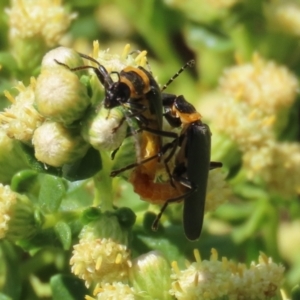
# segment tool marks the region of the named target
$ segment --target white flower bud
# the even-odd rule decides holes
[[[111,110],[107,110],[103,108],[99,112],[95,111],[91,112],[88,116],[83,122],[83,126],[81,132],[84,139],[93,146],[96,150],[104,150],[111,151],[119,147],[123,141],[126,135],[127,123],[125,120],[120,127],[120,123],[124,115],[119,107]]]
[[[66,47],[60,46],[46,53],[46,54],[43,58],[41,65],[42,71],[48,68],[55,67],[63,67],[58,64],[55,60],[56,60],[67,65],[71,68],[72,68],[84,65],[84,63],[82,59],[78,53],[74,50]]]
[[[38,160],[42,162],[52,166],[57,167],[74,162],[79,159],[85,155],[89,147],[89,145],[85,143],[81,136],[79,135],[73,130],[65,128],[62,124],[54,122],[46,122],[36,130],[34,134],[32,142],[34,146],[35,150],[35,155]]]
[[[79,80],[76,74],[67,69],[60,66],[61,67],[44,69],[37,79],[35,94],[35,102],[37,109],[41,115],[54,121],[61,122],[69,124],[81,118],[90,103],[90,100],[86,92],[86,88]]]

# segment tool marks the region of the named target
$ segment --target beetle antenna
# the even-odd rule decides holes
[[[195,60],[191,59],[193,60],[189,60],[186,64],[185,62],[185,65],[180,68],[178,72],[173,75],[168,81],[161,89],[161,93],[162,92],[178,77],[187,67],[193,67],[195,64]]]
[[[109,74],[116,74],[118,78],[118,82],[120,82],[120,76],[119,72],[115,71],[113,71]]]
[[[91,61],[97,64],[99,67],[102,66],[97,60],[92,57],[85,54],[81,53],[78,52],[78,53],[81,57]]]

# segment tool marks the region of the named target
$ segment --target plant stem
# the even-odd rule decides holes
[[[102,160],[102,170],[97,173],[94,177],[95,194],[93,202],[93,206],[97,206],[101,205],[101,209],[104,211],[111,210],[113,209],[113,202],[112,179],[109,174],[111,169],[111,160],[108,153],[103,151],[101,154]]]

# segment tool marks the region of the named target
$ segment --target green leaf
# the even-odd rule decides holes
[[[11,181],[11,189],[16,192],[21,193],[25,193],[33,187],[37,182],[37,178],[38,174],[36,171],[32,170],[23,170],[14,175]]]
[[[50,286],[51,286],[53,296],[53,300],[71,300],[84,299],[86,294],[88,294],[88,291],[84,285],[83,281],[75,277],[68,275],[56,275],[51,278],[50,282]]]
[[[4,294],[0,294],[0,299],[6,300],[13,299],[20,299],[21,289],[22,284],[21,283],[20,273],[19,270],[20,260],[18,256],[20,254],[15,247],[11,244],[4,240],[0,243],[0,262],[1,260],[0,269],[1,290]]]
[[[90,148],[84,157],[74,163],[65,165],[61,168],[56,168],[51,166],[47,166],[36,159],[34,155],[34,149],[27,145],[20,143],[26,160],[30,168],[40,173],[44,173],[51,174],[57,176],[62,176],[71,181],[83,180],[91,177],[101,170],[102,166],[101,156],[99,152],[93,148]]]
[[[132,135],[134,136],[127,137],[123,142],[121,146],[113,152],[114,156],[113,160],[112,171],[116,171],[127,166],[128,165],[135,163],[137,160],[137,154],[135,154],[139,152],[138,146],[139,148],[138,136],[136,135]],[[128,175],[126,171],[121,173],[120,172],[120,176],[124,176]],[[129,168],[129,172],[133,171]]]
[[[101,217],[102,213],[100,208],[95,207],[92,207],[85,209],[82,214],[81,219],[81,220],[83,224],[87,224],[93,221],[97,220]]]
[[[39,194],[39,203],[41,208],[46,212],[53,212],[57,211],[65,194],[66,190],[66,188],[64,182],[61,178],[55,176],[49,175],[44,175],[41,185],[41,186]]]
[[[64,251],[65,250],[69,250],[71,246],[72,238],[72,234],[70,226],[67,223],[63,222],[59,222],[55,225],[54,229],[56,234],[63,246]]]
[[[58,240],[53,228],[48,228],[38,232],[37,233],[33,238],[29,239],[25,239],[17,241],[16,244],[20,247],[25,251],[31,253],[29,254],[33,255],[42,249],[48,246],[53,247],[57,247],[57,248],[61,247],[61,243]]]
[[[188,42],[193,48],[200,47],[200,48],[204,46],[208,48],[213,50],[222,52],[225,51],[233,50],[233,45],[231,40],[226,36],[220,32],[218,32],[214,29],[207,27],[201,26],[197,26],[193,24],[190,24],[187,29],[188,35],[187,34]]]
[[[3,67],[3,70],[7,70],[7,69],[13,72],[17,71],[18,69],[17,63],[16,62],[14,58],[11,53],[7,52],[0,52],[0,65],[4,66]]]
[[[0,293],[0,300],[12,300],[12,298],[7,296],[7,295],[2,294],[4,293]]]
[[[23,151],[24,156],[30,168],[38,172],[42,173],[46,173],[55,175],[60,176],[61,174],[61,168],[57,168],[49,166],[47,166],[36,159],[34,155],[34,149],[31,147],[22,143],[20,143]]]
[[[95,149],[91,147],[87,152],[87,153],[83,158],[72,164],[64,165],[62,169],[62,173],[63,177],[71,181],[75,181],[82,180],[89,178],[93,176],[102,169],[102,163],[101,156],[98,150]]]
[[[246,222],[244,222],[241,226],[237,227],[235,227],[232,233],[232,237],[235,242],[237,243],[241,243],[252,237],[256,234],[259,229],[261,225],[266,219],[267,206],[267,202],[262,199],[260,199],[260,201],[253,210],[251,215],[249,217]]]
[[[292,298],[292,300],[299,300],[300,298],[300,286],[298,285],[296,285],[292,290],[291,294]]]

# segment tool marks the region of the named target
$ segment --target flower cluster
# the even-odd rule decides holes
[[[109,283],[107,275],[111,275],[113,269],[117,272],[120,268],[116,264],[102,270],[102,277],[95,276],[97,285],[94,291],[95,297],[86,296],[86,300],[98,299],[108,299],[122,299],[122,292],[129,299],[134,299],[139,296],[154,299],[167,299],[172,300],[174,295],[178,299],[205,299],[216,300],[227,299],[231,300],[246,299],[271,299],[278,295],[283,279],[284,266],[275,263],[262,252],[258,259],[258,263],[252,262],[248,269],[245,264],[233,262],[224,257],[219,261],[217,250],[211,249],[212,254],[209,260],[201,260],[198,249],[194,251],[196,261],[187,265],[186,269],[180,270],[178,266],[177,262],[173,262],[171,267],[166,259],[157,251],[150,252],[136,258],[127,270],[130,277],[121,277],[117,274],[114,281],[111,277]],[[89,269],[90,274],[98,273],[92,266]],[[99,260],[109,260],[104,257],[100,256]],[[86,251],[91,251],[90,247],[86,246]]]
[[[287,1],[281,0],[274,0],[265,4],[264,8],[265,14],[270,26],[272,30],[278,30],[286,33],[290,35],[291,34],[296,36],[300,36],[300,24],[299,20],[300,12],[300,6],[298,1],[291,0]]]
[[[8,186],[3,186],[1,183],[0,188],[0,211],[1,209],[0,218],[0,238],[4,237],[6,232],[8,229],[8,223],[11,218],[13,205],[17,202],[17,198],[15,193],[11,191],[10,187]]]
[[[231,280],[232,284],[230,295],[230,298],[235,299],[240,299],[249,295],[254,299],[260,299],[264,297],[266,299],[274,297],[278,292],[279,288],[283,281],[283,276],[284,268],[282,265],[278,265],[273,262],[271,258],[268,258],[265,254],[261,253],[258,260],[258,264],[252,262],[248,270],[244,264],[231,265],[230,267],[233,275]]]
[[[133,300],[135,299],[135,295],[133,289],[128,285],[120,282],[110,284],[108,283],[103,284],[95,289],[94,292],[95,297],[92,297],[88,295],[84,298],[87,300],[117,300]]]
[[[10,30],[10,36],[11,40],[34,38],[41,37],[50,48],[58,44],[68,28],[71,22],[76,16],[76,14],[70,14],[66,12],[65,8],[61,6],[61,0],[44,0],[40,1],[34,0],[27,1],[21,0],[13,0],[10,8],[5,10],[9,16]]]
[[[19,140],[26,143],[31,141],[34,132],[36,128],[40,126],[44,122],[44,117],[38,113],[34,107],[35,95],[34,93],[36,85],[36,80],[32,76],[29,86],[25,87],[23,83],[20,81],[16,87],[19,93],[18,96],[14,97],[7,91],[5,91],[5,95],[12,105],[0,114],[0,120],[1,126],[6,132],[9,137]]]
[[[297,38],[300,34],[300,0],[245,1],[241,0],[185,0],[144,1],[89,1],[83,5],[79,1],[47,0],[7,0],[0,4],[0,45],[0,89],[8,101],[1,102],[0,123],[0,258],[0,293],[5,298],[46,298],[63,299],[67,293],[70,298],[125,300],[142,299],[269,300],[295,298],[295,289],[286,295],[280,290],[283,280],[284,267],[271,259],[280,255],[287,264],[286,289],[297,280],[299,265],[297,250],[299,222],[293,221],[299,210],[299,203],[294,200],[283,206],[284,199],[298,199],[300,191],[300,156],[298,102],[299,83],[297,77],[300,63]],[[250,265],[223,257],[213,248],[209,259],[201,259],[198,250],[194,251],[195,261],[183,263],[193,247],[209,248],[215,241],[214,233],[225,234],[217,237],[219,243],[226,243],[226,251],[233,250]],[[194,58],[194,69],[186,72],[169,87],[174,93],[167,104],[166,85],[160,89],[159,80],[181,66],[180,57]],[[151,68],[147,60],[147,51],[131,51],[129,44],[120,51],[120,44],[130,38],[140,46],[140,40],[151,47]],[[203,219],[202,212],[207,213],[215,210],[226,201],[233,199],[239,204],[229,202],[205,221],[205,232],[197,242]],[[214,97],[209,103],[210,114],[195,101],[206,93]],[[103,43],[112,50],[102,50],[96,40],[91,47],[89,38],[96,36],[105,37]],[[257,261],[250,262],[255,249],[269,252],[268,256],[261,252]],[[179,94],[192,102],[201,114],[188,107]],[[191,63],[187,64],[166,83],[171,83]],[[147,207],[159,212],[158,216],[146,211]],[[229,67],[235,55],[238,65]],[[252,62],[241,61],[252,54]],[[199,160],[205,165],[203,169],[196,165]],[[196,139],[200,136],[212,145]],[[192,206],[200,210],[193,215]],[[252,51],[263,53],[263,58]],[[213,88],[219,80],[219,89]],[[167,205],[180,201],[180,205]],[[211,149],[210,171],[208,166]],[[278,60],[282,65],[267,58]],[[193,246],[186,238],[194,241]],[[205,159],[197,152],[203,152]]]
[[[38,226],[37,221],[35,218],[33,206],[32,205],[25,196],[22,196],[12,191],[9,186],[4,186],[0,183],[0,239],[5,238],[13,241],[17,241],[30,238],[35,234]]]
[[[173,280],[171,292],[178,299],[222,299],[225,297],[230,300],[241,299],[272,299],[278,292],[283,280],[283,275],[284,267],[273,263],[272,259],[267,257],[262,253],[259,257],[259,263],[252,262],[249,269],[243,264],[237,264],[224,257],[219,261],[217,251],[212,248],[212,254],[209,261],[205,260],[201,261],[198,251],[195,252],[196,262],[192,263],[184,270],[179,270],[176,262],[172,263],[173,271],[172,278]]]
[[[43,0],[39,1],[35,0],[11,0],[11,6],[5,10],[8,17],[9,28],[10,52],[15,60],[19,69],[28,74],[36,73],[37,68],[39,67],[42,56],[47,50],[61,43],[72,21],[76,17],[76,13],[69,13],[66,8],[62,4],[60,0]]]
[[[299,191],[299,168],[300,164],[299,155],[299,144],[290,142],[284,143],[277,141],[277,136],[287,124],[288,112],[295,100],[298,88],[298,82],[296,78],[286,67],[280,66],[271,61],[267,61],[255,54],[252,62],[239,65],[226,70],[220,82],[220,89],[224,95],[216,110],[218,114],[216,125],[219,131],[226,134],[238,147],[243,154],[243,163],[249,179],[254,180],[263,180],[272,190],[286,197],[294,196]],[[289,181],[281,180],[288,177],[293,178]]]
[[[122,227],[115,216],[107,215],[104,214],[96,221],[90,223],[83,227],[80,236],[80,240],[78,244],[73,246],[73,255],[70,260],[71,270],[75,275],[84,280],[87,287],[91,286],[95,287],[94,294],[96,298],[86,296],[86,299],[119,299],[123,296],[127,295],[124,299],[133,299],[133,289],[127,286],[129,270],[132,265],[130,251],[128,247],[128,231]]]
[[[80,240],[78,244],[74,246],[74,254],[69,262],[72,266],[72,272],[80,278],[81,278],[85,281],[87,286],[90,286],[92,282],[108,282],[121,281],[127,278],[128,269],[130,265],[129,256],[129,252],[126,246],[118,244],[111,239],[107,239],[96,239],[92,241],[83,239]]]

